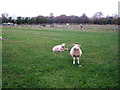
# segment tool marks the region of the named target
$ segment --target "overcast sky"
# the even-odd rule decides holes
[[[52,12],[54,16],[58,16],[64,14],[70,16],[68,15],[72,15],[81,16],[85,12],[88,17],[92,17],[96,12],[102,12],[104,15],[105,16],[109,15],[110,16],[113,14],[118,14],[118,1],[120,0],[2,0],[0,6],[0,14],[4,13],[8,13],[10,17],[11,16],[14,17],[18,16],[27,17],[32,17],[40,15],[47,16],[49,16]]]

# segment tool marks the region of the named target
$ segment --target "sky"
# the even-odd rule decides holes
[[[0,16],[3,13],[7,13],[14,18],[18,16],[25,17],[32,17],[40,15],[47,16],[49,16],[52,12],[54,16],[58,16],[63,14],[66,15],[70,16],[71,15],[81,16],[84,12],[88,17],[92,17],[96,12],[102,12],[104,16],[112,16],[112,14],[118,14],[118,4],[119,0],[3,0],[1,1],[0,10]]]

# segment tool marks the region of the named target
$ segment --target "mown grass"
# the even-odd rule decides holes
[[[3,49],[2,58],[3,66],[2,64],[3,72],[3,88],[111,88],[118,87],[118,44],[118,40],[117,33],[115,32],[88,32],[73,30],[66,30],[44,29],[29,29],[21,28],[7,27],[3,27],[3,37],[6,39],[2,42],[3,44]],[[81,48],[83,52],[83,54],[81,58],[81,62],[82,68],[78,65],[73,65],[71,56],[69,55],[69,51],[72,46],[73,43],[76,43],[81,44]],[[52,47],[62,43],[67,43],[66,47],[70,48],[69,49],[68,51],[60,52],[53,52],[51,51]]]

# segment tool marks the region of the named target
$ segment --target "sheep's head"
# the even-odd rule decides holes
[[[61,46],[65,46],[67,44],[63,43],[62,42]]]
[[[77,44],[73,44],[75,49],[79,49],[81,45]]]
[[[61,44],[61,47],[64,48],[65,48],[65,43]]]

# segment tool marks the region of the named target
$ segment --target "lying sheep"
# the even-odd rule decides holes
[[[72,44],[75,45],[71,48],[70,53],[71,57],[72,55],[73,60],[73,64],[75,64],[75,60],[77,57],[78,63],[79,65],[80,61],[79,63],[80,59],[81,54],[82,56],[82,52],[80,48],[80,45],[76,44]]]
[[[55,46],[52,48],[52,51],[57,52],[61,52],[65,50],[69,50],[66,48],[65,47],[65,43],[63,43],[63,44]]]

